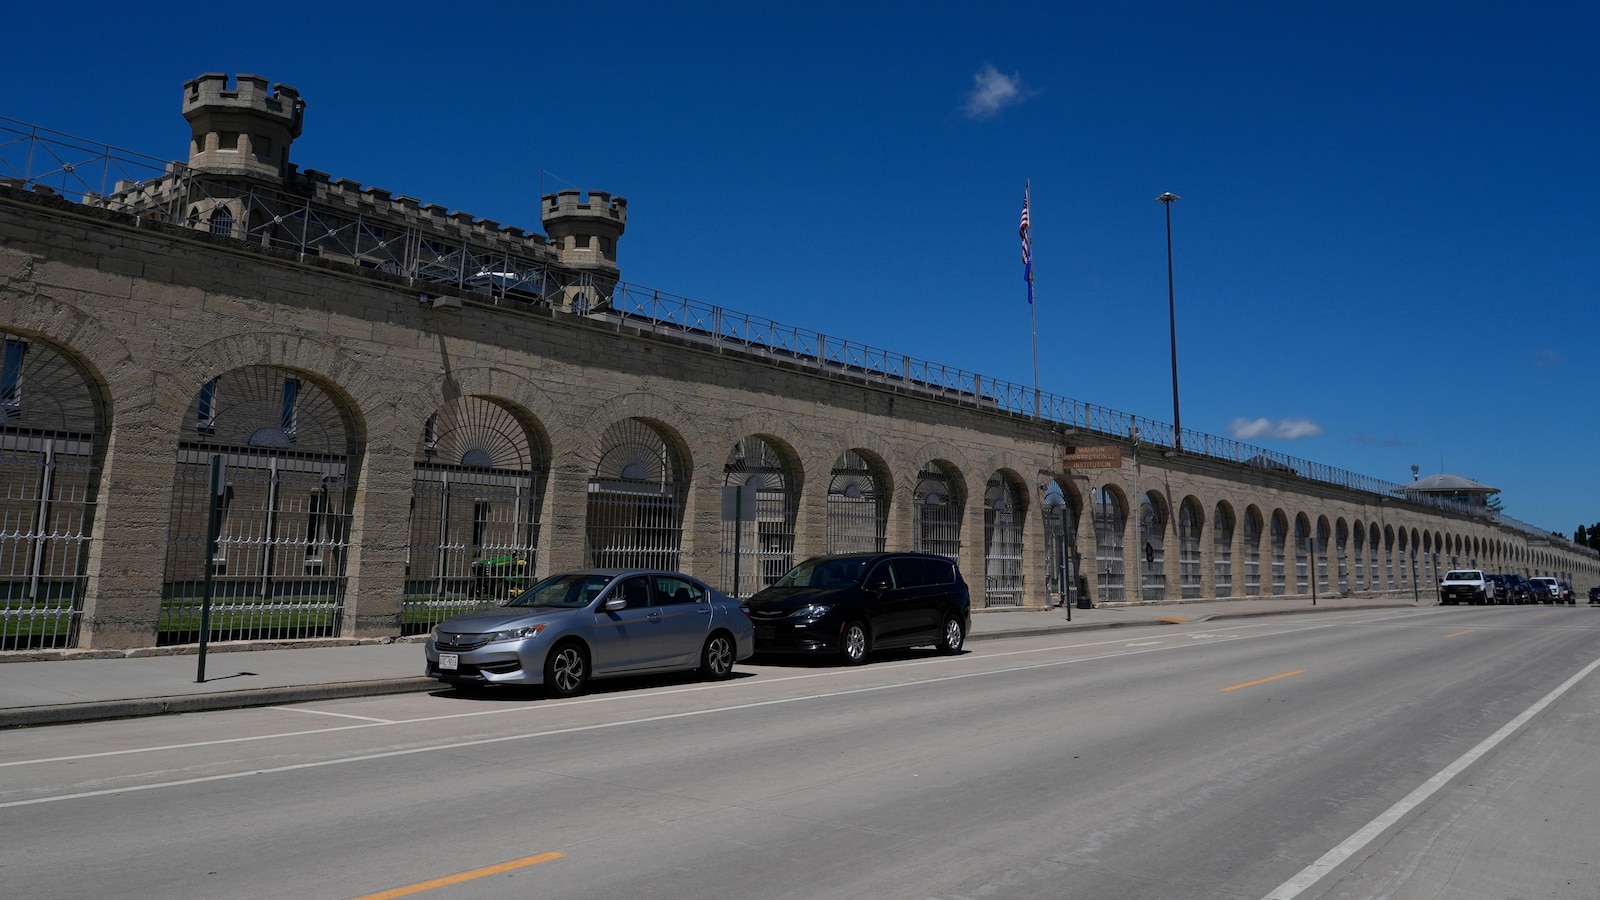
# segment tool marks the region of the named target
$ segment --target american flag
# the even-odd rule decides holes
[[[1019,233],[1021,241],[1021,253],[1024,266],[1024,279],[1029,285],[1029,302],[1032,303],[1032,283],[1033,279],[1031,245],[1031,229],[1029,209],[1029,195],[1031,186],[1025,186],[1025,190],[1019,226]]]

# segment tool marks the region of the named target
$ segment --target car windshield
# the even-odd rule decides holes
[[[1460,570],[1450,572],[1446,575],[1445,580],[1450,581],[1469,581],[1480,580],[1481,577],[1479,572],[1475,570]]]
[[[780,587],[812,587],[835,588],[852,587],[860,583],[871,557],[820,559],[806,561],[793,568],[775,584]]]
[[[593,602],[611,581],[611,577],[603,575],[570,573],[552,576],[537,583],[513,597],[506,605],[514,607],[581,608]]]

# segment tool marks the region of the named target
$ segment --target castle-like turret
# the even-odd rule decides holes
[[[626,227],[627,199],[592,190],[587,201],[583,201],[580,190],[566,190],[543,196],[542,223],[561,264],[578,271],[589,271],[598,276],[608,276],[614,280],[618,274],[617,257],[617,243]]]
[[[207,73],[184,84],[183,116],[191,123],[190,167],[208,173],[285,179],[290,170],[290,145],[302,132],[305,102],[294,88],[280,83],[269,91],[269,82],[260,76],[240,74],[231,90],[227,74]]]
[[[617,261],[617,243],[626,226],[627,200],[603,192],[591,191],[586,202],[578,190],[565,190],[543,196],[542,222],[560,264],[578,275],[578,279],[565,285],[549,300],[559,309],[582,312],[608,305],[620,276]]]

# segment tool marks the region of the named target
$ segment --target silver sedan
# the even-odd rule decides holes
[[[591,678],[695,669],[708,679],[730,678],[735,661],[746,659],[754,652],[753,629],[746,607],[687,574],[659,570],[607,569],[578,571],[549,576],[521,592],[504,605],[454,616],[435,627],[425,645],[427,675],[461,688],[494,684],[543,685],[555,696],[571,696],[582,692]]]

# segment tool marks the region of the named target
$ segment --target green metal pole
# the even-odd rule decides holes
[[[199,631],[198,662],[196,683],[204,683],[213,589],[213,573],[222,498],[222,480],[223,458],[220,454],[213,454],[211,463],[210,498],[208,509],[207,535],[203,563],[204,567],[203,590]]]
[[[735,598],[740,597],[741,549],[742,545],[743,505],[742,498],[744,489],[744,485],[737,485],[735,489],[735,533],[734,548],[735,554],[733,572],[733,589],[732,593]]]

